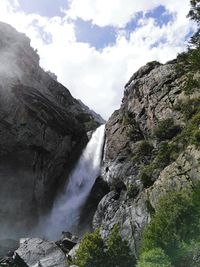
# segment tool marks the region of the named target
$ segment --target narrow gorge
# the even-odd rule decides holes
[[[178,55],[175,59],[162,64],[156,61],[149,62],[134,73],[124,87],[124,95],[119,109],[114,111],[107,122],[82,102],[72,96],[68,89],[58,82],[53,74],[40,68],[38,54],[30,45],[30,40],[23,34],[18,32],[8,24],[0,23],[0,56],[5,68],[0,68],[0,247],[0,266],[17,267],[150,267],[200,267],[200,237],[200,101],[199,46]]]

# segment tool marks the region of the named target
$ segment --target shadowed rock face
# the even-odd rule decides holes
[[[69,173],[79,156],[82,149],[88,141],[86,130],[92,130],[98,124],[89,112],[83,108],[79,102],[71,96],[70,91],[49,76],[39,65],[39,57],[36,52],[30,46],[30,40],[23,34],[19,33],[9,25],[0,22],[0,186],[0,236],[7,236],[7,231],[12,235],[16,234],[19,235],[23,234],[36,223],[40,215],[48,211],[52,204],[54,198],[61,187],[66,180]]]
[[[96,228],[100,227],[102,236],[106,237],[109,233],[115,224],[119,224],[121,233],[124,238],[128,238],[132,250],[137,260],[141,238],[141,234],[145,226],[150,220],[152,210],[156,210],[156,206],[160,198],[169,192],[174,190],[178,191],[191,186],[196,180],[200,180],[199,164],[197,158],[200,157],[200,151],[191,145],[187,147],[170,163],[162,168],[154,168],[152,185],[145,189],[139,175],[141,170],[152,161],[162,142],[154,137],[153,133],[159,122],[164,120],[173,118],[175,125],[181,129],[185,124],[182,114],[174,108],[178,101],[187,97],[181,89],[185,79],[184,75],[178,76],[176,71],[175,60],[163,65],[156,62],[149,63],[134,74],[126,85],[122,102],[120,109],[114,112],[106,124],[106,138],[105,155],[101,175],[105,181],[109,183],[111,190],[100,202],[93,219],[93,227]],[[152,152],[144,154],[139,158],[141,152],[138,148],[143,141],[149,141],[152,146]],[[200,97],[199,88],[198,87],[194,94],[189,97]]]

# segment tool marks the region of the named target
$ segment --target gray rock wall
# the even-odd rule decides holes
[[[93,228],[100,227],[102,236],[107,237],[114,224],[119,224],[121,233],[124,238],[128,238],[130,246],[137,259],[141,240],[142,232],[145,226],[150,222],[152,210],[156,209],[156,205],[161,197],[169,192],[174,190],[178,191],[195,184],[200,178],[198,158],[200,157],[200,151],[193,146],[189,146],[172,162],[154,170],[155,176],[153,185],[145,189],[140,177],[141,170],[151,162],[163,141],[157,139],[153,136],[155,127],[162,121],[166,119],[173,118],[175,125],[181,129],[185,126],[183,115],[174,108],[180,99],[185,99],[199,96],[199,92],[197,89],[194,96],[186,96],[182,89],[185,79],[185,75],[178,75],[176,69],[176,60],[163,65],[156,62],[149,63],[133,75],[125,87],[124,96],[120,109],[114,112],[106,124],[106,145],[105,156],[102,171],[102,177],[109,183],[111,190],[100,202],[93,219]],[[151,142],[152,151],[141,156],[138,148],[143,141]]]
[[[8,234],[12,236],[16,234],[19,236],[29,230],[37,221],[40,216],[45,214],[50,209],[56,195],[62,188],[67,179],[69,172],[73,167],[81,152],[88,140],[86,130],[91,130],[99,124],[95,121],[91,114],[84,109],[77,100],[73,98],[67,88],[56,81],[39,66],[39,57],[36,52],[31,48],[29,39],[23,34],[19,33],[12,27],[4,23],[0,23],[0,186],[0,237]]]

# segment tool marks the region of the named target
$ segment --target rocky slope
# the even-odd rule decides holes
[[[23,234],[36,223],[40,215],[44,215],[49,209],[55,196],[67,178],[68,174],[79,156],[82,149],[88,141],[87,132],[97,127],[99,124],[93,117],[91,113],[80,104],[78,100],[74,99],[66,88],[55,80],[39,66],[39,57],[37,53],[30,45],[30,40],[23,34],[19,33],[12,27],[4,23],[0,23],[0,149],[0,222],[1,226],[0,233],[0,238],[6,237],[8,231],[10,236],[19,236]]]
[[[195,88],[194,92],[186,94],[183,89],[186,82],[186,73],[178,73],[176,66],[176,59],[163,65],[157,62],[151,62],[137,71],[131,78],[125,87],[124,95],[120,109],[114,112],[106,124],[106,144],[105,157],[102,169],[102,177],[109,183],[111,190],[100,202],[93,219],[93,226],[95,229],[100,227],[102,236],[106,237],[108,235],[115,224],[119,224],[121,233],[124,238],[128,238],[130,245],[136,259],[138,255],[141,239],[141,235],[145,225],[150,222],[152,212],[156,211],[156,206],[160,198],[171,191],[178,191],[184,188],[193,186],[197,180],[200,180],[200,167],[199,163],[200,153],[199,149],[195,144],[192,134],[199,129],[199,123],[196,117],[196,125],[192,132],[191,128],[194,127],[195,120],[190,121],[192,116],[200,106],[200,93],[199,88]]]

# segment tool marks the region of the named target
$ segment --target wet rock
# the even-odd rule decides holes
[[[16,254],[14,259],[13,255],[9,255],[1,259],[0,260],[0,266],[11,267],[28,267],[28,265]]]
[[[68,260],[71,261],[75,259],[76,255],[76,253],[80,245],[80,243],[77,243],[70,251],[67,256]]]
[[[86,202],[82,208],[82,211],[80,216],[79,229],[81,229],[82,232],[89,231],[92,229],[92,219],[97,208],[98,204],[103,197],[110,191],[110,189],[107,182],[105,181],[100,177],[98,177],[95,182],[90,193],[88,198]]]
[[[71,251],[72,249],[77,243],[78,239],[79,238],[73,235],[69,232],[64,232],[63,230],[62,235],[60,240],[55,242],[57,246],[59,246],[65,254],[69,253],[70,249]]]
[[[15,252],[15,260],[18,256],[28,265],[26,266],[33,267],[37,266],[40,267],[65,267],[67,266],[66,262],[66,258],[65,255],[59,247],[53,242],[46,241],[38,238],[26,238],[28,239],[24,239],[20,246]]]

